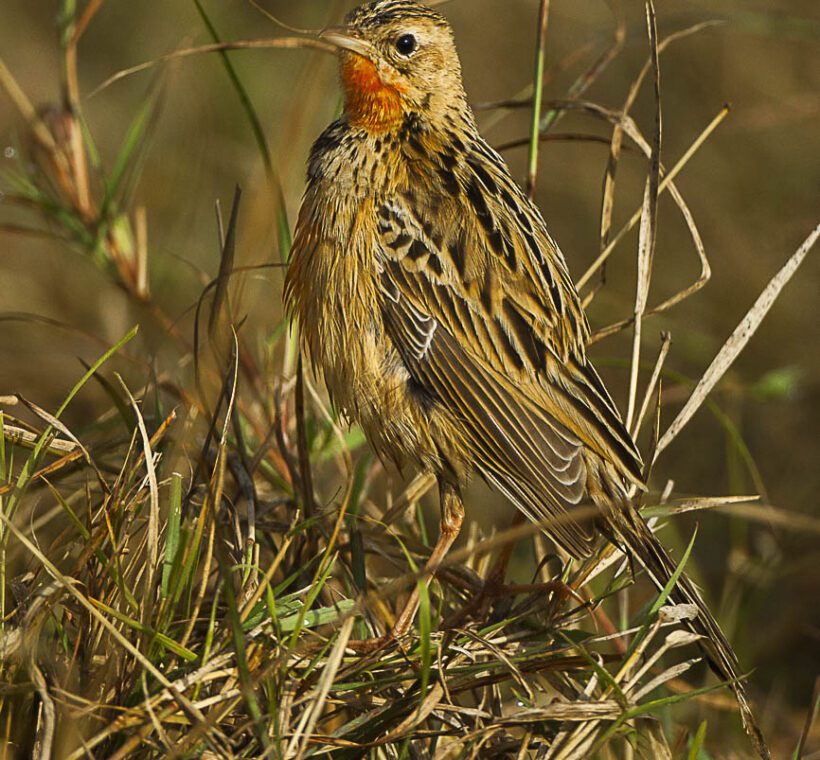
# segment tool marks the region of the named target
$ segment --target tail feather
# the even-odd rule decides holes
[[[752,711],[743,681],[738,660],[729,642],[695,586],[685,573],[681,573],[670,595],[671,602],[694,605],[698,611],[697,616],[687,623],[690,629],[701,636],[700,645],[713,671],[728,682],[734,693],[738,703],[744,727],[760,757],[769,760],[770,754],[761,730]],[[664,589],[678,566],[629,501],[617,507],[609,506],[606,510],[607,528],[612,531],[614,541],[622,545],[640,563],[659,590]]]

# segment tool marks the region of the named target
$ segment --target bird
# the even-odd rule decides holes
[[[476,473],[505,496],[573,559],[589,558],[602,535],[638,562],[660,590],[667,585],[678,567],[628,497],[630,486],[644,488],[642,456],[587,354],[590,327],[564,257],[538,209],[516,182],[502,157],[481,137],[465,91],[452,27],[441,13],[415,0],[375,0],[351,10],[341,26],[326,28],[319,37],[338,53],[344,111],[315,141],[308,160],[307,183],[296,225],[284,290],[285,309],[298,322],[302,344],[338,411],[361,426],[372,448],[383,458],[437,477],[441,512],[440,535],[426,567],[434,571],[456,539],[464,517],[463,490]],[[681,573],[669,601],[694,605],[699,614],[690,622],[713,668],[734,690],[746,729],[762,758],[770,756],[749,704],[734,651],[693,583]],[[395,622],[392,637],[406,634],[419,604],[415,593]]]

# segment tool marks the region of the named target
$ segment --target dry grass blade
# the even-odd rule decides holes
[[[312,474],[312,467],[308,447],[308,439],[306,425],[306,406],[304,393],[305,381],[305,371],[303,366],[301,349],[299,352],[297,366],[295,401],[296,409],[297,445],[299,468],[299,479],[302,489],[301,498],[305,516],[309,519],[315,515],[318,510],[316,505]]]
[[[627,428],[631,428],[636,405],[638,378],[640,367],[643,330],[643,317],[646,307],[651,277],[651,261],[654,244],[654,234],[657,203],[657,195],[652,193],[651,179],[647,178],[645,185],[639,232],[638,256],[635,297],[632,322],[633,328],[632,351],[626,416],[624,421]]]
[[[685,426],[752,337],[784,287],[795,273],[820,236],[820,225],[818,225],[768,284],[749,311],[720,350],[696,386],[683,408],[659,440],[655,457],[659,456],[677,436]]]
[[[597,702],[577,703],[567,703],[557,702],[546,707],[522,710],[502,719],[500,723],[507,725],[521,725],[546,720],[558,720],[572,722],[584,722],[597,719],[617,718],[621,711],[621,706],[614,700],[602,700]]]
[[[580,142],[610,146],[610,140],[599,135],[573,132],[553,132],[539,135],[539,142],[543,143],[550,142]],[[511,149],[530,145],[530,138],[519,138],[499,143],[494,146],[497,151],[502,153]],[[632,150],[630,145],[626,150]]]
[[[605,174],[602,198],[600,230],[601,252],[596,260],[578,282],[579,291],[585,285],[595,271],[601,271],[601,280],[599,286],[604,284],[606,261],[616,245],[610,243],[609,236],[611,231],[612,215],[614,207],[616,172],[622,148],[624,129],[620,122],[615,122],[610,143],[610,154]],[[656,43],[652,48],[648,59],[631,86],[621,112],[624,118],[628,115],[639,93],[644,80],[650,71],[658,69],[660,55],[671,43],[697,33],[722,22],[716,21],[708,21],[699,23],[669,35],[658,43],[656,29],[654,34]],[[701,143],[705,135],[692,145],[679,163],[685,163]],[[588,307],[597,291],[596,287],[584,298],[584,306]],[[633,228],[636,221],[634,216],[630,223],[629,229]]]
[[[468,630],[462,632],[470,639],[476,642],[480,647],[492,653],[500,663],[507,667],[514,681],[526,695],[530,702],[533,703],[537,700],[535,694],[519,669],[515,664],[501,649],[488,639],[480,636]]]
[[[662,169],[663,175],[658,191],[662,194],[667,188],[680,209],[688,208],[674,183],[675,178],[705,141],[729,113],[728,106],[724,106],[668,173]],[[648,158],[651,154],[651,148],[643,137],[632,119],[616,111],[604,108],[593,103],[584,103],[562,102],[560,107],[585,110],[614,124],[620,124],[626,133]],[[607,260],[620,242],[640,222],[642,206],[635,211],[630,219],[619,231],[597,258],[577,281],[577,286],[579,290],[585,286],[594,274]],[[692,217],[688,213],[687,224]]]
[[[737,496],[702,497],[687,498],[666,501],[658,507],[651,506],[645,507],[642,511],[645,516],[678,514],[693,511],[716,509],[732,505],[759,501],[759,495],[739,495]]]
[[[61,446],[53,436],[51,432],[52,428],[58,431],[71,441],[86,461],[94,470],[102,487],[107,490],[104,477],[87,450],[70,430],[55,416],[47,412],[18,393],[18,400],[27,408],[47,423],[48,428],[45,434],[46,441],[51,441],[45,447],[46,451],[53,448],[60,452]],[[39,435],[38,441],[43,440],[43,435]],[[35,451],[38,446],[35,444]],[[64,453],[72,453],[68,451]]]
[[[690,660],[675,667],[684,667],[680,670],[670,669],[643,685],[637,688],[641,679],[660,659],[667,651],[682,646],[688,646],[702,637],[685,630],[678,629],[669,634],[662,645],[650,656],[630,680],[626,686],[625,691],[634,691],[631,695],[632,701],[637,701],[671,678],[677,677],[700,658]],[[687,617],[694,617],[691,611],[687,610]]]
[[[403,493],[399,495],[392,507],[386,511],[382,517],[383,524],[389,526],[413,504],[417,502],[435,486],[436,482],[435,476],[429,473],[424,472],[415,476]]]
[[[649,161],[649,172],[646,182],[640,220],[637,272],[633,327],[634,331],[627,412],[625,422],[626,428],[631,428],[636,406],[638,380],[642,342],[642,332],[643,316],[647,306],[655,248],[657,224],[657,211],[662,139],[662,124],[660,94],[660,71],[659,67],[656,22],[654,8],[651,1],[646,3],[646,18],[654,77],[655,123],[651,153]]]
[[[3,425],[3,434],[7,441],[13,444],[32,448],[36,445],[41,437],[39,434],[20,428],[8,425]],[[49,441],[45,449],[48,453],[59,455],[72,453],[79,450],[83,456],[87,456],[86,452],[81,451],[81,445],[77,442],[73,440],[54,439]]]
[[[631,431],[633,438],[637,438],[640,429],[658,385],[663,368],[671,346],[671,337],[669,333],[663,332],[661,338],[661,347],[651,376],[645,392],[641,408],[636,418]]]
[[[388,744],[399,741],[407,736],[409,732],[416,727],[423,724],[427,719],[439,705],[445,693],[444,688],[441,683],[436,683],[429,691],[420,707],[414,711],[380,741],[380,744]]]
[[[31,652],[29,659],[28,670],[41,701],[41,709],[37,729],[37,745],[34,754],[34,760],[50,760],[52,756],[52,751],[56,725],[56,713],[55,704],[49,692],[47,681],[42,671],[37,665],[35,653]]]
[[[634,700],[639,700],[669,681],[676,679],[682,676],[696,664],[700,662],[700,658],[694,658],[675,665],[669,668],[651,680],[647,682],[645,686],[635,692],[633,696]],[[663,652],[667,651],[664,648]]]
[[[604,177],[600,217],[600,231],[599,236],[601,253],[609,244],[615,200],[616,174],[623,146],[624,129],[617,122],[613,127],[612,135],[610,141],[610,151]],[[622,110],[625,115],[629,112],[640,89],[647,67],[645,67],[630,89]],[[604,286],[606,279],[606,262],[604,261],[599,268],[600,278],[598,285],[589,292],[583,301],[584,307],[588,307],[600,287]],[[618,30],[619,28],[618,40],[619,48],[623,43],[625,28],[622,19],[619,19]],[[649,64],[655,55],[651,55]]]
[[[135,399],[121,376],[116,376],[135,413],[144,453],[144,459],[149,487],[149,496],[150,500],[147,536],[147,547],[149,552],[145,586],[148,591],[144,598],[146,602],[143,611],[143,621],[150,620],[153,605],[156,574],[159,566],[159,490],[156,472],[156,464],[151,446],[151,442],[142,413]]]
[[[335,677],[342,663],[346,648],[353,629],[354,620],[352,617],[347,619],[338,632],[336,641],[324,667],[321,678],[314,694],[311,709],[304,713],[303,725],[299,726],[294,734],[288,747],[287,756],[294,756],[299,760],[304,756],[315,728],[323,710]],[[299,750],[294,755],[297,745]]]

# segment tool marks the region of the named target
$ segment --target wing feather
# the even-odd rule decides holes
[[[481,154],[447,166],[446,181],[427,173],[416,178],[413,191],[398,192],[377,207],[379,243],[376,257],[380,278],[383,323],[411,377],[460,424],[477,470],[535,521],[552,521],[546,530],[573,556],[587,556],[595,538],[592,524],[571,514],[588,494],[587,456],[592,452],[613,463],[623,478],[639,482],[641,474],[640,456],[601,380],[584,354],[588,330],[583,311],[561,255],[548,234],[540,215],[507,174]],[[487,193],[498,195],[504,202],[488,202]]]

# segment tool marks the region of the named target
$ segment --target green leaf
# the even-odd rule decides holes
[[[700,724],[696,733],[691,740],[687,760],[699,760],[703,744],[705,739],[707,727],[707,723],[704,719]]]
[[[156,97],[149,96],[141,104],[130,124],[117,156],[114,166],[105,186],[105,192],[101,206],[100,216],[104,218],[110,212],[113,201],[119,191],[128,172],[132,166],[135,154],[143,143],[144,138],[150,118],[155,109],[157,102]]]
[[[182,478],[180,474],[173,473],[171,481],[171,489],[169,501],[169,512],[166,532],[165,551],[162,573],[161,586],[161,593],[163,599],[168,597],[171,574],[177,557],[180,544],[180,531],[182,504]]]
[[[432,626],[432,618],[429,589],[426,578],[422,577],[417,580],[417,585],[419,597],[418,622],[419,626],[419,647],[421,663],[419,699],[419,710],[421,710],[427,695],[427,691],[430,679],[430,673],[433,657],[433,649],[431,640]]]

